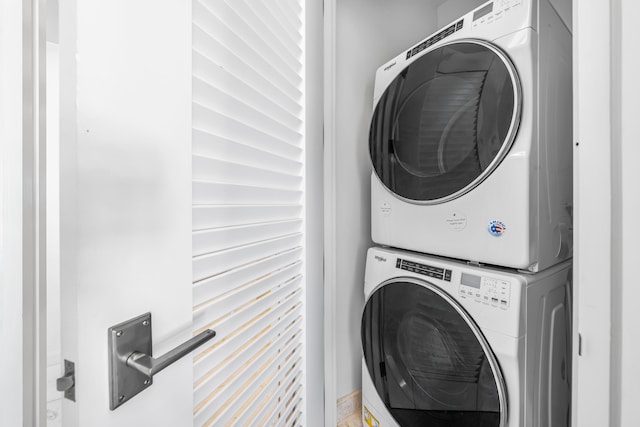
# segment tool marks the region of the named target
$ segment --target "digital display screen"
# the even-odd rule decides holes
[[[480,289],[481,285],[481,277],[479,276],[472,275],[470,274],[462,273],[461,278],[461,284],[478,289]]]
[[[473,22],[480,18],[492,12],[493,10],[493,2],[492,2],[474,12],[473,18]]]

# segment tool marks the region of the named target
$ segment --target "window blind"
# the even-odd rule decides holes
[[[293,426],[302,424],[304,315],[303,298],[303,246],[304,136],[303,0],[193,0],[193,274],[194,334],[208,328],[216,330],[218,336],[194,355],[194,426]]]

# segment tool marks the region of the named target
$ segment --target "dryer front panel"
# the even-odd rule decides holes
[[[506,394],[504,380],[495,357],[480,330],[461,306],[450,296],[434,285],[409,278],[402,278],[387,282],[377,289],[368,300],[364,310],[361,333],[366,367],[379,396],[400,426],[407,427],[419,426],[476,427],[502,427],[506,425]]]
[[[373,168],[380,181],[391,191],[401,198],[418,203],[441,203],[460,196],[472,189],[485,179],[506,155],[513,142],[519,124],[521,97],[520,83],[515,68],[505,53],[491,43],[475,40],[459,40],[427,52],[404,69],[390,84],[380,99],[374,111],[370,131],[369,145]]]

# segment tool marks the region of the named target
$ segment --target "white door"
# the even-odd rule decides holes
[[[322,425],[322,387],[320,351],[322,340],[320,325],[321,273],[309,279],[302,272],[319,270],[321,258],[317,226],[320,220],[305,210],[318,204],[321,192],[310,202],[304,189],[320,183],[318,162],[305,170],[306,159],[319,157],[320,143],[306,150],[308,140],[306,114],[320,117],[319,108],[305,110],[304,8],[299,0],[269,2],[200,1],[190,2],[168,1],[108,2],[68,0],[60,2],[61,126],[61,225],[62,357],[75,364],[75,402],[63,400],[62,417],[66,427],[150,425],[161,426]],[[219,334],[197,352],[174,363],[147,383],[148,378],[139,375],[130,383],[142,393],[114,392],[108,342],[118,342],[120,327],[108,332],[109,328],[150,311],[152,317],[153,358],[161,355],[211,327]],[[314,139],[322,134],[317,126]]]
[[[75,402],[64,399],[62,413],[64,426],[189,426],[193,424],[193,364],[191,356],[185,357],[154,377],[152,386],[114,410],[110,410],[107,328],[147,312],[152,312],[153,356],[160,355],[190,338],[192,317],[191,250],[191,4],[183,1],[70,1],[60,1],[61,91],[61,229],[62,357],[75,363]]]

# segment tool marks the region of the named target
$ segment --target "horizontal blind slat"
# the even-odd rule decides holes
[[[272,188],[295,190],[301,190],[302,178],[300,175],[294,175],[273,171],[259,167],[228,162],[200,156],[192,156],[193,180],[223,183],[228,183],[236,185],[261,186],[266,186]]]
[[[193,230],[197,231],[211,228],[224,227],[247,224],[254,224],[262,222],[282,221],[287,220],[298,219],[302,211],[302,205],[298,204],[290,205],[276,205],[272,206],[266,205],[198,205],[193,207],[192,212],[192,218]]]
[[[256,300],[260,297],[276,290],[278,286],[281,286],[299,275],[301,270],[301,263],[298,259],[298,261],[263,276],[244,283],[206,302],[194,310],[194,318],[193,323],[196,330],[204,325],[214,323],[228,311],[238,312],[238,307],[240,307],[248,301]]]
[[[289,2],[278,0],[272,0],[272,5],[274,8],[274,10],[278,10],[282,16],[286,17],[288,23],[287,28],[295,29],[299,31],[301,27],[302,21],[298,13],[297,13]]]
[[[200,358],[194,368],[194,389],[201,400],[215,387],[211,387],[212,381],[217,381],[218,373],[224,370],[228,372],[228,367],[238,362],[238,355],[249,354],[253,348],[282,334],[284,325],[295,323],[296,319],[302,319],[298,309],[289,310],[279,306],[270,312],[259,321],[254,322],[243,329],[242,333],[236,333],[221,346],[206,354]]]
[[[198,282],[216,275],[255,261],[282,253],[291,249],[299,247],[302,241],[301,234],[283,237],[227,250],[205,255],[194,257],[193,264],[193,268],[194,282]]]
[[[258,147],[230,140],[217,135],[194,129],[193,132],[193,154],[206,157],[215,158],[224,161],[244,164],[250,166],[260,166],[266,169],[271,170],[279,171],[283,173],[300,175],[302,171],[302,162],[278,155],[266,150],[262,147]]]
[[[232,43],[235,48],[248,54],[253,63],[266,67],[281,76],[294,86],[299,86],[302,81],[302,63],[296,58],[289,55],[283,55],[266,42],[266,37],[257,33],[246,21],[245,17],[240,17],[237,10],[225,2],[217,0],[215,5],[210,6],[206,2],[202,2],[203,6],[215,19],[218,24],[217,28],[207,27],[208,29],[217,31],[216,33],[210,32],[210,34],[224,35],[225,41]],[[206,20],[198,20],[207,26]],[[229,30],[233,30],[233,35],[229,34]]]
[[[242,60],[237,53],[210,36],[206,31],[196,25],[193,30],[193,34],[194,52],[200,55],[236,76],[248,85],[279,104],[287,111],[295,112],[299,114],[302,110],[300,99],[297,95],[275,84],[253,67]]]
[[[197,311],[201,305],[205,304],[229,292],[238,287],[272,273],[295,263],[299,261],[303,249],[299,248],[290,249],[275,255],[256,260],[248,264],[243,265],[197,283],[194,286],[194,311]]]
[[[209,426],[261,425],[259,420],[283,427],[298,425],[302,412],[304,315],[303,284],[304,140],[304,67],[303,6],[300,0],[193,0],[192,77],[192,176],[193,334],[212,327],[217,333],[216,338],[197,350],[194,357],[194,425]]]
[[[240,99],[233,93],[229,93],[198,77],[194,77],[192,81],[192,85],[194,93],[193,101],[213,111],[222,112],[229,118],[237,121],[250,122],[255,130],[293,144],[300,144],[302,137],[298,124],[289,125],[273,117],[268,110],[263,110]]]
[[[225,427],[235,426],[238,425],[241,416],[244,410],[249,406],[248,404],[242,405],[242,401],[238,401],[232,408],[229,408],[230,416],[226,417],[225,422]],[[255,391],[249,389],[244,392],[245,397],[241,400],[255,399],[255,397],[259,395],[261,387],[265,387],[262,385],[268,383],[269,379],[273,379],[282,368],[275,371],[271,370],[268,375],[263,376],[260,380],[264,379],[261,383],[257,381],[254,387]],[[234,409],[236,412],[231,413]]]
[[[207,390],[212,389],[201,385],[212,375],[220,369],[228,358],[240,349],[266,334],[270,333],[274,331],[278,334],[282,332],[280,319],[284,319],[288,322],[301,316],[301,302],[294,299],[289,299],[296,303],[291,306],[280,304],[267,311],[262,316],[258,316],[239,326],[217,346],[212,346],[207,352],[203,352],[194,365],[194,377],[195,379],[194,388],[202,387],[205,396]]]
[[[243,335],[245,342],[240,342],[235,347],[227,346],[224,352],[218,352],[212,356],[210,361],[211,368],[207,371],[197,380],[194,390],[194,400],[202,407],[212,398],[221,392],[225,385],[238,376],[238,370],[250,360],[257,352],[266,347],[277,347],[279,342],[284,343],[291,339],[295,340],[300,335],[301,327],[301,316],[297,315],[297,318],[287,317],[281,320],[277,319],[254,335]]]
[[[285,406],[286,399],[289,398],[298,390],[301,376],[300,368],[299,366],[301,361],[299,358],[293,361],[293,363],[287,366],[288,372],[284,373],[292,380],[284,382],[284,387],[280,387],[276,395],[273,400],[273,403],[263,410],[256,418],[257,422],[256,425],[264,426],[273,425],[282,425],[277,422],[283,415],[283,410]]]
[[[301,379],[301,375],[295,376],[296,372],[289,371],[289,367],[295,363],[295,360],[288,360],[286,365],[281,368],[283,369],[278,369],[277,374],[273,381],[261,385],[262,390],[244,410],[244,414],[237,419],[237,425],[243,427],[259,425],[257,422],[268,410],[270,403],[275,406],[277,399],[281,399],[280,395],[283,389],[286,390],[289,383],[299,383]]]
[[[203,319],[196,325],[195,334],[199,333],[209,328],[216,328],[216,332],[220,332],[220,339],[214,341],[211,345],[201,347],[201,351],[194,357],[195,362],[199,360],[222,345],[233,336],[231,332],[238,333],[249,325],[258,318],[262,318],[268,313],[276,308],[273,304],[279,304],[279,298],[289,301],[294,301],[300,291],[294,287],[300,284],[299,276],[281,284],[281,287],[266,292],[253,301],[247,301],[241,306],[235,308],[225,313],[221,313],[218,318],[210,319]],[[292,302],[289,307],[293,309],[297,306]]]
[[[247,1],[246,2],[250,7],[254,7],[262,15],[260,16],[268,17],[270,23],[272,27],[281,29],[285,33],[290,41],[288,42],[295,44],[300,47],[302,46],[302,36],[300,28],[295,22],[297,20],[285,17],[282,13],[278,13],[277,9],[273,7],[271,3],[265,4],[263,2]]]
[[[296,426],[295,421],[300,412],[299,411],[299,405],[301,401],[300,395],[301,393],[301,387],[292,391],[291,395],[286,396],[283,407],[281,410],[280,415],[267,424],[278,425],[286,427]]]
[[[298,129],[302,124],[302,120],[299,116],[299,104],[294,104],[290,110],[274,100],[272,96],[262,92],[260,88],[253,87],[249,82],[244,81],[224,67],[216,64],[212,58],[208,58],[198,52],[193,52],[193,73],[194,77],[235,97],[255,109],[265,113],[274,119],[293,129]],[[194,92],[194,96],[201,96],[201,94]]]
[[[249,123],[239,121],[216,111],[212,110],[201,104],[193,102],[193,128],[216,135],[248,145],[252,145],[259,141],[261,146],[265,150],[285,158],[300,161],[302,149],[290,141],[283,140],[272,135],[266,134],[257,129]]]
[[[268,60],[258,51],[252,46],[251,41],[246,41],[240,38],[236,32],[225,23],[223,19],[215,15],[215,11],[202,4],[201,2],[194,2],[194,13],[198,18],[195,24],[205,32],[210,37],[221,42],[228,49],[235,52],[241,60],[245,62],[250,66],[257,69],[271,82],[294,99],[300,99],[302,93],[298,86],[300,82],[300,76],[296,75],[295,71],[283,66],[279,66],[281,62]]]
[[[220,425],[228,425],[234,421],[233,416],[236,411],[247,398],[251,394],[251,390],[266,379],[273,381],[277,371],[273,369],[274,364],[275,366],[286,363],[286,359],[285,354],[290,353],[298,354],[300,350],[290,343],[287,347],[277,348],[267,357],[262,365],[257,366],[254,370],[244,373],[245,382],[234,387],[224,390],[225,393],[234,392],[233,398],[228,400],[218,399],[213,405],[222,403],[216,414],[208,418]]]
[[[245,204],[249,205],[260,204],[292,204],[301,202],[302,190],[290,190],[237,184],[221,183],[202,181],[193,181],[192,192],[193,204]]]
[[[303,51],[300,46],[301,38],[292,38],[280,24],[272,16],[264,10],[265,6],[263,2],[259,2],[243,0],[230,0],[238,12],[249,19],[254,27],[261,30],[261,34],[266,34],[266,36],[278,50],[287,52],[299,62],[303,55]]]
[[[229,248],[236,247],[272,239],[292,235],[301,232],[302,223],[301,219],[287,221],[282,221],[267,223],[220,228],[213,229],[194,232],[192,240],[192,250],[194,256],[215,252]]]
[[[292,16],[293,15],[294,17],[298,17],[302,16],[303,9],[301,4],[299,0],[276,0],[282,4],[287,5],[293,12]]]
[[[215,7],[209,9],[213,13],[221,20],[225,22],[237,32],[245,43],[253,47],[255,51],[262,55],[269,63],[278,64],[286,65],[291,71],[299,84],[302,80],[301,71],[302,67],[301,54],[292,54],[286,46],[280,44],[278,39],[274,37],[268,27],[262,25],[262,19],[254,15],[247,9],[243,3],[236,0],[229,1],[225,0],[216,2]]]
[[[263,425],[268,426],[288,426],[299,405],[301,392],[302,392],[301,386],[296,385],[290,389],[281,397],[277,406],[272,414]]]
[[[258,382],[271,372],[270,367],[283,362],[295,347],[297,342],[287,342],[289,335],[283,335],[275,344],[266,346],[251,355],[250,359],[246,361],[244,365],[230,375],[221,385],[203,400],[199,401],[196,405],[195,414],[195,419],[200,423],[206,419],[203,425],[209,425],[214,421],[219,422],[225,419],[225,415],[234,410],[239,404],[240,398],[254,382]],[[302,332],[298,330],[293,332]]]

